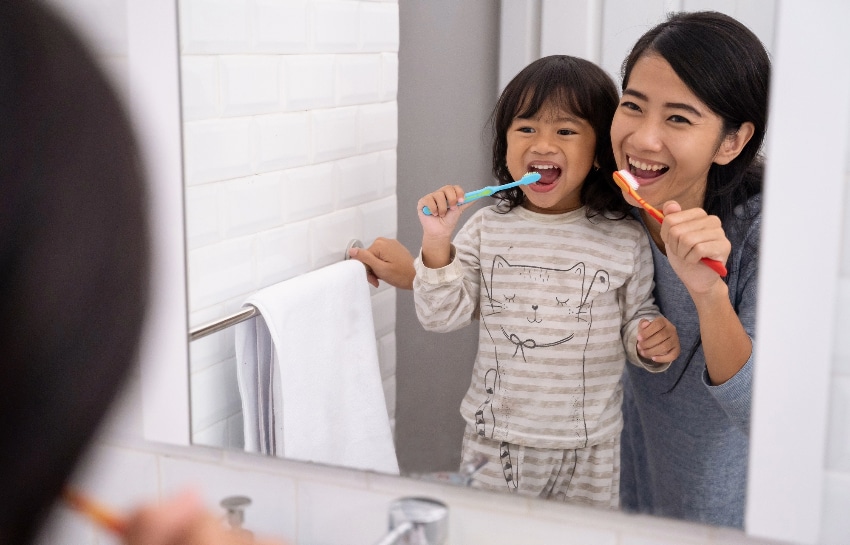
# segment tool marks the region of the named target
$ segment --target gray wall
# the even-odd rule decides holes
[[[449,183],[457,183],[469,191],[493,183],[490,171],[490,145],[486,122],[497,96],[499,36],[499,2],[458,2],[454,0],[400,0],[400,35],[398,101],[398,238],[416,256],[421,246],[421,227],[415,213],[416,202],[423,195]],[[469,384],[477,342],[477,322],[457,332],[447,334],[425,333],[416,318],[411,291],[399,291],[397,301],[397,383],[396,438],[398,459],[403,472],[457,471],[464,424],[459,414],[460,401]]]

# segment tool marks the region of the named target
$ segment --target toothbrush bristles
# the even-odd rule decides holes
[[[616,174],[620,176],[633,190],[637,190],[640,186],[632,174],[627,170],[623,169],[616,172]]]

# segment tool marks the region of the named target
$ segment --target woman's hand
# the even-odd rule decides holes
[[[719,217],[707,214],[701,207],[683,210],[676,201],[668,201],[663,206],[664,220],[661,226],[661,238],[664,243],[666,253],[671,265],[692,296],[708,293],[722,280],[718,274],[699,260],[703,258],[710,258],[725,264],[731,251],[731,244],[726,236]]]
[[[156,505],[143,506],[130,515],[127,521],[127,527],[122,540],[127,545],[286,545],[281,541],[255,539],[224,527],[222,520],[206,510],[195,495],[184,493]]]
[[[415,276],[414,264],[414,258],[408,250],[398,240],[378,237],[368,249],[350,248],[349,253],[350,257],[360,261],[367,267],[367,280],[375,287],[379,286],[380,279],[397,288],[411,290],[413,285],[413,280]]]
[[[454,185],[447,185],[423,197],[417,203],[418,216],[423,228],[422,261],[425,266],[431,268],[440,268],[448,265],[451,259],[451,240],[454,230],[457,225],[464,207],[459,201],[463,200],[464,192],[460,186]],[[430,215],[424,214],[423,209],[426,205],[430,211]]]

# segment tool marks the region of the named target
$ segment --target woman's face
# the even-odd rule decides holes
[[[649,54],[642,57],[635,63],[612,123],[611,133],[613,150],[619,168],[629,170],[640,184],[640,195],[648,202],[659,207],[666,201],[675,199],[684,209],[702,207],[709,168],[716,158],[724,139],[722,118],[711,111],[680,79],[666,60],[658,54]]]
[[[531,118],[514,118],[507,132],[507,145],[506,162],[513,179],[519,179],[527,172],[539,172],[542,178],[536,183],[520,187],[526,198],[522,206],[540,213],[560,213],[581,207],[580,191],[583,183],[594,163],[596,142],[595,132],[589,122],[548,102]]]

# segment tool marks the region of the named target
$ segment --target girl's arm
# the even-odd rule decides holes
[[[413,282],[414,300],[417,316],[424,329],[431,331],[444,332],[457,330],[477,318],[480,298],[480,265],[479,256],[482,209],[472,216],[460,230],[454,240],[454,245],[449,244],[449,264],[439,268],[433,268],[424,263],[424,252],[414,263],[416,274]]]
[[[727,285],[716,273],[700,262],[700,258],[707,257],[726,263],[731,250],[731,245],[717,217],[708,215],[704,210],[698,208],[682,211],[678,203],[672,201],[664,204],[665,219],[661,228],[661,235],[670,264],[684,284],[696,306],[708,377],[712,385],[723,384],[738,373],[749,359],[752,352],[752,341],[731,303]]]
[[[463,209],[457,204],[464,196],[464,190],[458,185],[448,185],[419,199],[417,213],[423,228],[423,237],[421,257],[423,263],[427,268],[436,269],[444,267],[451,262],[451,238]],[[428,215],[423,213],[423,208],[427,206],[432,214]]]
[[[628,360],[652,372],[660,372],[666,370],[679,354],[679,342],[675,327],[661,315],[652,295],[654,270],[652,256],[647,238],[642,229],[638,229],[635,241],[634,271],[620,288],[621,334]],[[653,361],[652,356],[658,357]]]

